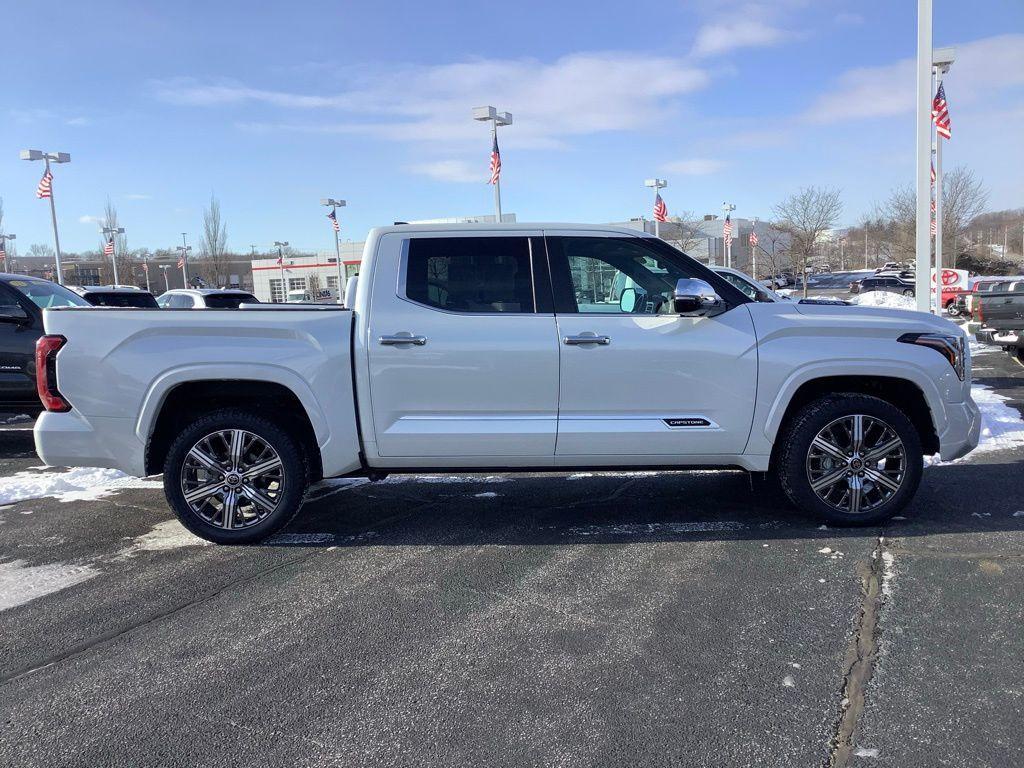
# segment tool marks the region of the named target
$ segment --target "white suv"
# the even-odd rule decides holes
[[[240,304],[259,303],[258,299],[249,292],[236,289],[172,289],[160,295],[156,301],[161,308],[180,309],[206,308],[227,309],[237,309]]]

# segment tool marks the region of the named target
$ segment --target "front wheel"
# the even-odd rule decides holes
[[[300,446],[294,437],[275,422],[241,409],[222,409],[201,417],[186,427],[171,445],[164,466],[164,489],[168,502],[183,525],[199,537],[221,544],[248,544],[264,539],[289,523],[300,507],[308,485],[308,475]]]
[[[902,292],[903,297],[904,296],[912,296],[914,295],[914,291],[909,289],[907,289]]]
[[[886,401],[870,396],[850,393],[826,396],[801,408],[781,435],[777,466],[782,487],[788,498],[801,510],[824,518],[830,522],[845,525],[863,525],[883,522],[902,510],[912,498],[920,482],[923,465],[921,442],[915,427],[901,411]]]
[[[960,316],[961,312],[959,306],[954,302],[949,302],[946,306],[946,310],[948,314],[952,317],[956,317]]]

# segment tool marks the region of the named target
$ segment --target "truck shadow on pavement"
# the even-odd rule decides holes
[[[903,514],[883,525],[859,527],[823,526],[821,520],[795,511],[770,480],[736,471],[547,474],[523,476],[393,477],[382,483],[328,487],[318,499],[315,492],[285,533],[268,544],[315,546],[388,546],[549,545],[712,540],[829,539],[872,536],[913,537],[949,533],[1024,531],[1024,499],[1016,495],[1017,480],[1024,472],[1024,460],[1005,463],[940,465],[926,468],[920,491]]]

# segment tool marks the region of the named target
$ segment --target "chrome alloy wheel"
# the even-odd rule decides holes
[[[246,528],[258,523],[272,513],[281,501],[286,479],[281,459],[273,447],[255,433],[239,429],[227,429],[210,433],[199,440],[186,455],[181,470],[181,489],[185,501],[198,516],[211,525],[228,530]]]
[[[857,414],[842,417],[831,422],[818,432],[809,448],[806,461],[807,476],[812,490],[823,502],[844,513],[855,514],[867,513],[888,501],[900,488],[907,473],[907,456],[903,441],[889,424],[875,417]]]

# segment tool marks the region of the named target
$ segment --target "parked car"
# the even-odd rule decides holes
[[[979,300],[982,294],[993,291],[1000,284],[1017,280],[1024,280],[1024,276],[999,276],[993,277],[977,278],[973,283],[970,292],[963,296],[963,313],[972,319],[977,320],[977,308]]]
[[[159,308],[156,300],[150,292],[133,287],[95,286],[72,287],[73,291],[81,296],[90,304],[94,306],[127,307],[150,309]]]
[[[177,309],[211,308],[216,309],[238,309],[241,304],[252,304],[259,303],[258,299],[249,292],[236,289],[213,289],[199,288],[197,289],[172,289],[160,295],[157,299],[158,306],[162,308]]]
[[[839,524],[877,523],[900,511],[912,499],[922,475],[923,454],[955,460],[976,446],[982,421],[971,396],[969,351],[959,328],[943,318],[888,309],[753,301],[721,276],[654,236],[616,227],[580,225],[558,228],[505,223],[498,225],[401,225],[370,230],[352,309],[323,305],[251,305],[230,312],[152,313],[77,307],[45,311],[37,377],[47,410],[35,423],[36,450],[48,465],[115,467],[137,477],[163,472],[165,495],[183,524],[198,535],[220,543],[252,543],[278,530],[294,517],[310,484],[326,476],[382,477],[391,472],[528,471],[717,465],[778,474],[787,497],[800,509]],[[620,272],[634,282],[635,300],[598,291],[599,310],[578,306],[576,295],[588,283],[614,284]]]
[[[17,274],[0,273],[0,412],[36,415],[43,408],[37,391],[35,363],[36,342],[43,334],[42,307],[89,306],[85,300],[71,291],[53,282]]]
[[[886,262],[880,267],[875,269],[875,273],[877,274],[885,272],[894,272],[907,271],[905,265],[899,262]]]
[[[753,278],[739,270],[727,267],[712,266],[712,270],[741,291],[751,299],[755,301],[792,301],[794,297],[781,295],[757,283]],[[818,304],[849,305],[849,302],[839,299],[811,297],[804,299],[798,299],[798,303]]]
[[[915,286],[912,281],[894,276],[872,276],[850,283],[850,293],[866,293],[872,291],[879,291],[896,293],[906,296],[915,296]]]

